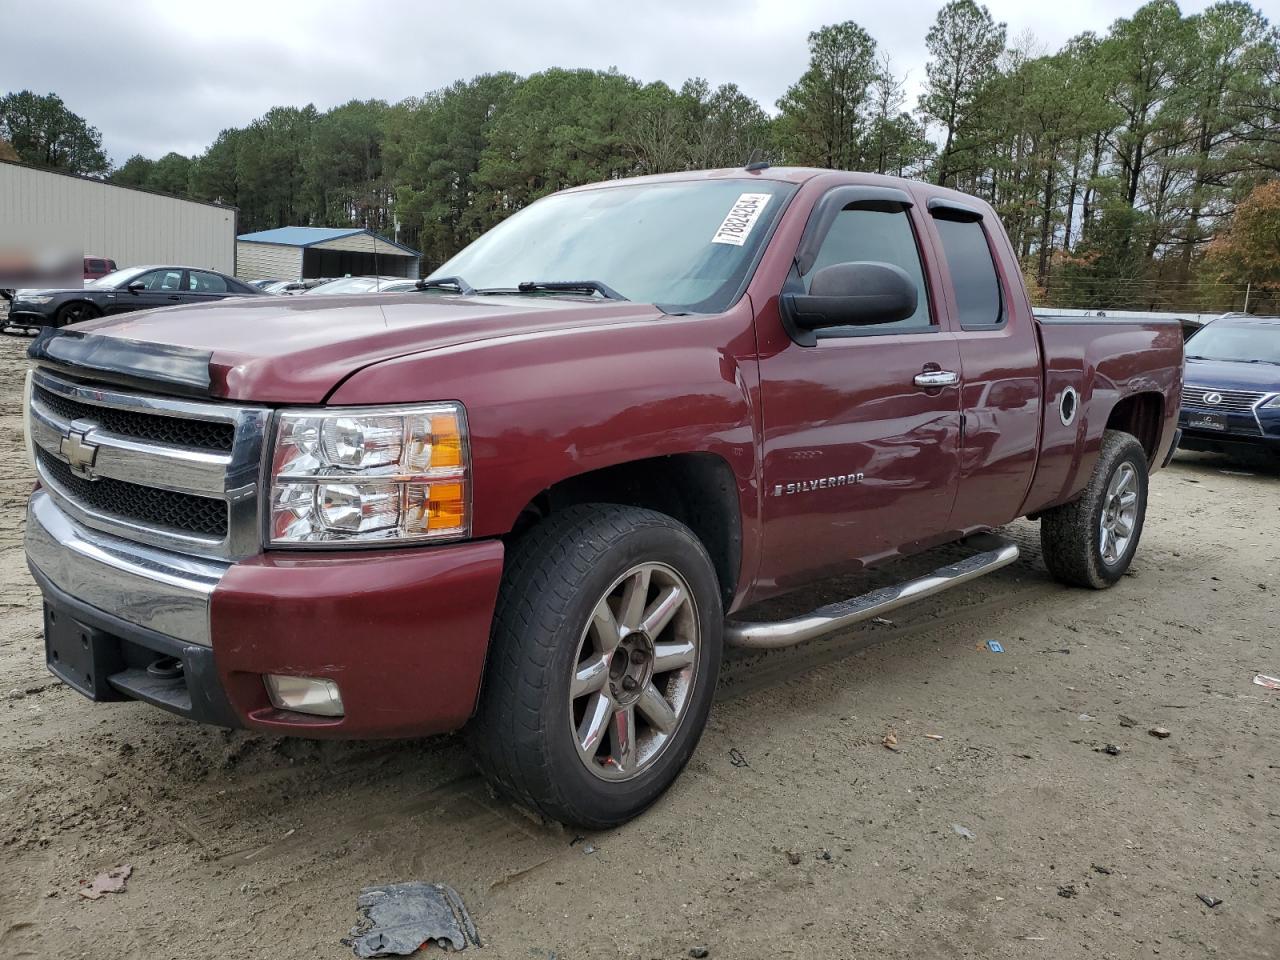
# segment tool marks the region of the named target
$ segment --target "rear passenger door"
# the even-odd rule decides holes
[[[956,343],[941,319],[946,314],[930,278],[928,245],[918,212],[907,192],[887,187],[837,187],[817,202],[808,222],[787,289],[806,290],[816,270],[840,262],[877,261],[899,265],[917,284],[919,305],[914,316],[892,324],[820,330],[812,347],[788,339],[785,349],[760,357],[764,433],[763,504],[764,538],[759,583],[768,591],[798,586],[817,576],[925,546],[944,535],[956,490],[959,419],[959,357]],[[934,387],[918,376],[948,374],[953,381]]]
[[[1001,226],[977,205],[935,197],[927,204],[931,223],[939,242],[948,306],[961,356],[962,387],[961,396],[962,432],[959,447],[959,489],[950,526],[964,531],[997,526],[1015,517],[1025,499],[1036,465],[1041,419],[1042,371],[1038,341],[1016,259]]]
[[[234,295],[229,289],[227,282],[222,276],[208,271],[188,270],[184,288],[183,298],[184,302],[198,303],[215,301]]]

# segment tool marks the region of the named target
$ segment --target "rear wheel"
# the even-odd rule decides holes
[[[55,326],[60,327],[101,316],[100,312],[92,304],[81,301],[66,304],[58,310],[55,319]]]
[[[1044,560],[1051,574],[1065,583],[1098,589],[1106,588],[1118,581],[1128,568],[1136,551],[1144,524],[1148,487],[1148,464],[1145,450],[1134,436],[1120,431],[1106,431],[1101,450],[1088,486],[1076,501],[1044,512],[1041,518],[1041,541]]]
[[[710,557],[692,532],[670,517],[645,509],[608,505],[571,507],[534,527],[512,547],[498,603],[484,689],[469,733],[480,767],[499,788],[551,818],[590,828],[609,828],[636,816],[658,798],[680,772],[699,741],[711,704],[720,663],[722,616],[718,585]]]

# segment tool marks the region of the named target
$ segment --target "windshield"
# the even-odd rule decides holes
[[[107,274],[87,284],[86,287],[109,288],[117,288],[144,271],[145,267],[133,267],[117,270]]]
[[[554,195],[534,203],[489,231],[434,272],[431,277],[460,277],[479,291],[516,290],[522,282],[597,281],[630,300],[658,304],[674,312],[720,312],[732,304],[773,222],[795,188],[793,184],[754,180],[704,180],[631,184]],[[561,292],[553,295],[587,295]]]
[[[1222,361],[1280,363],[1280,324],[1223,325],[1212,323],[1203,328],[1187,341],[1186,351],[1189,358]]]

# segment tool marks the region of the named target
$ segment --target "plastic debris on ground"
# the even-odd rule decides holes
[[[956,824],[952,824],[953,831],[958,835],[963,838],[971,841],[976,840],[976,834],[968,828],[958,823]]]
[[[100,899],[105,893],[124,893],[126,884],[132,873],[132,865],[123,865],[99,874],[86,886],[79,890],[80,896],[92,900]]]
[[[1221,899],[1208,895],[1202,894],[1197,894],[1197,897],[1211,909],[1216,907],[1223,902]]]
[[[350,939],[342,941],[353,948],[354,955],[363,958],[410,955],[431,942],[460,951],[472,944],[478,947],[482,945],[474,925],[458,893],[450,886],[415,881],[367,887],[361,891],[357,903],[361,919],[352,929]]]
[[[1275,690],[1280,690],[1280,678],[1260,674],[1255,676],[1253,683],[1268,689]]]
[[[889,728],[882,740],[882,745],[889,750],[896,752],[898,751],[898,740],[895,728]]]
[[[994,640],[986,640],[986,646],[989,651],[995,653],[1003,653],[1004,649],[998,641]]]

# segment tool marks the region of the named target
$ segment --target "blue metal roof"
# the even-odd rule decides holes
[[[256,232],[238,236],[237,240],[303,247],[365,232],[359,228],[332,228],[291,226]]]
[[[377,242],[402,251],[413,257],[421,257],[421,252],[406,245],[387,239],[364,228],[333,228],[290,226],[241,235],[236,240],[305,248],[336,239],[363,234],[376,238]]]

